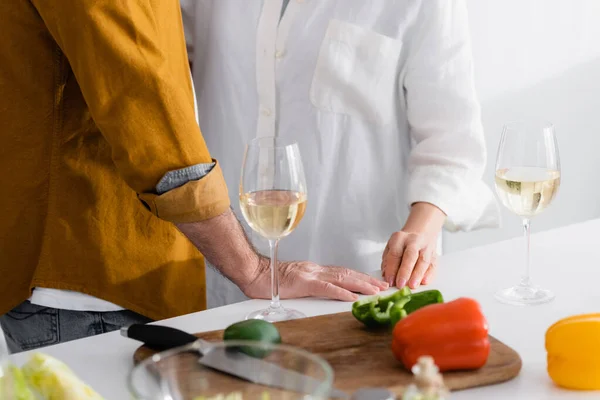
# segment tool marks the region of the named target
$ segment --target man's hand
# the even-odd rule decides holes
[[[280,294],[281,298],[321,297],[344,301],[354,301],[358,299],[358,295],[352,292],[373,295],[388,288],[388,284],[370,276],[353,270],[334,266],[322,266],[309,262],[304,261],[300,262],[278,262],[280,281]],[[260,266],[254,279],[245,287],[241,288],[245,295],[251,298],[271,299],[271,284],[269,258],[261,257]]]
[[[257,254],[247,239],[232,210],[221,215],[202,222],[177,224],[178,228],[196,245],[210,263],[240,288],[246,296],[253,298],[271,298],[271,285],[269,259]],[[365,274],[339,267],[325,267],[309,262],[279,262],[280,282],[280,297],[285,298],[295,298],[313,296],[349,301],[355,300],[358,296],[352,292],[367,294],[375,294],[388,288],[388,284]]]
[[[233,212],[229,210],[219,216],[200,222],[177,224],[178,229],[193,243],[213,266],[240,288],[245,287],[254,279],[260,266],[260,257],[248,240],[243,229]]]
[[[407,285],[413,289],[422,284],[426,284],[430,282],[437,266],[437,257],[436,250],[438,236],[446,216],[441,210],[429,203],[415,203],[412,208],[408,219],[402,230],[392,234],[382,256],[381,268],[385,281],[400,288]]]

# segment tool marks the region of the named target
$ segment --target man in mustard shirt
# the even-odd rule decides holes
[[[230,208],[227,191],[218,162],[211,158],[195,119],[194,102],[178,0],[16,0],[0,2],[0,185],[0,315],[0,320],[12,351],[24,350],[116,329],[120,326],[194,312],[206,308],[203,255],[249,297],[267,298],[269,294],[268,260],[254,251]],[[283,297],[321,296],[350,301],[356,298],[354,291],[372,295],[387,285],[360,273],[340,268],[323,267],[309,262],[281,263],[281,292]]]

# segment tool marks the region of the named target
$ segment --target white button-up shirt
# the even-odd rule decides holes
[[[462,0],[291,0],[281,18],[282,0],[182,0],[186,33],[198,100],[200,124],[212,155],[220,161],[234,206],[239,215],[238,190],[244,145],[254,137],[276,135],[295,139],[299,144],[308,186],[308,202],[305,217],[296,230],[280,242],[280,259],[309,260],[325,265],[333,264],[370,272],[379,268],[384,247],[391,234],[401,228],[408,215],[410,203],[429,201],[448,215],[446,229],[453,231],[498,226],[498,209],[491,190],[480,180],[487,160],[478,102],[475,94],[466,8]],[[257,235],[253,234],[254,243],[263,243]]]

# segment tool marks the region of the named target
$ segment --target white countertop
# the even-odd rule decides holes
[[[518,283],[523,266],[524,256],[524,240],[520,238],[442,256],[438,276],[429,287],[441,290],[447,300],[459,297],[473,297],[480,302],[490,325],[490,333],[516,350],[523,358],[523,367],[519,377],[507,383],[451,393],[451,400],[518,399],[599,399],[600,392],[571,392],[554,387],[546,372],[546,356],[544,348],[544,335],[547,328],[558,319],[570,315],[600,311],[600,219],[532,235],[532,267],[533,279],[537,284],[554,290],[557,296],[550,304],[528,307],[518,307],[501,304],[494,299],[493,294],[496,289]],[[140,343],[121,337],[118,332],[101,335],[45,348],[41,351],[63,360],[83,379],[109,400],[131,399],[126,387],[126,376],[132,364],[132,354]],[[226,328],[229,324],[242,320],[247,312],[267,306],[267,301],[252,300],[245,302],[209,310],[159,322],[190,332],[196,332]],[[287,300],[283,303],[301,311],[310,316],[351,310],[351,303],[346,303],[314,299]],[[20,365],[30,356],[26,351],[12,357]]]

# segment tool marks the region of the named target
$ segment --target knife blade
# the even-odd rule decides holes
[[[146,345],[160,351],[196,343],[195,347],[200,354],[199,363],[205,366],[254,383],[301,393],[313,391],[321,384],[319,380],[296,371],[291,370],[261,359],[250,356],[241,352],[233,352],[219,346],[215,346],[208,342],[186,332],[167,326],[135,324],[121,329],[121,334],[126,337],[143,342]],[[328,395],[332,398],[348,399],[350,395],[333,387]]]

